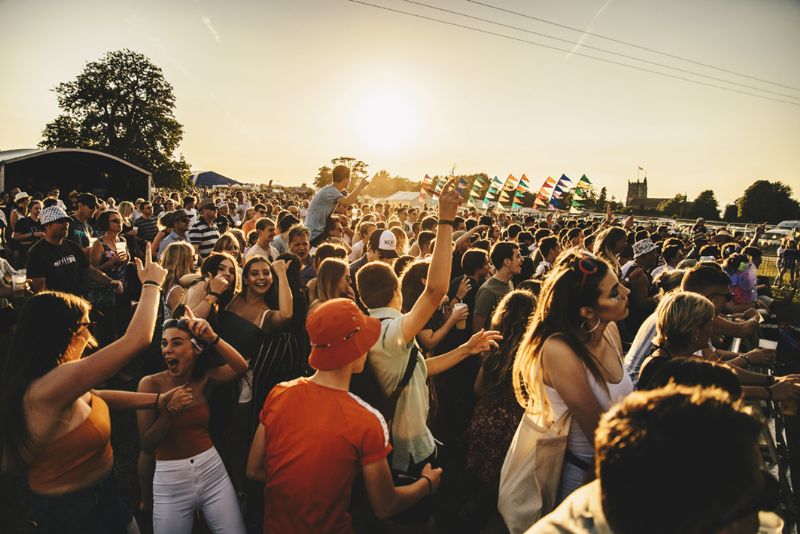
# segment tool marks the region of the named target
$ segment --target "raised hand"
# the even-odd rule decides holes
[[[503,338],[499,331],[486,331],[482,329],[473,335],[468,342],[464,345],[470,354],[477,354],[498,347],[497,341],[502,341]]]
[[[463,276],[461,283],[460,282],[456,295],[461,301],[468,294],[471,288],[471,280],[467,276]]]
[[[186,311],[183,318],[186,320],[187,327],[193,337],[207,343],[210,343],[216,340],[217,336],[209,323],[204,319],[200,319],[196,318],[190,308],[186,306]]]
[[[277,260],[271,263],[273,269],[277,275],[285,275],[287,271],[287,264],[285,260]]]
[[[139,258],[135,258],[135,262],[139,278],[141,282],[152,281],[162,286],[167,274],[167,270],[157,263],[152,261],[152,256],[151,243],[147,242],[145,247],[144,264]]]
[[[444,186],[440,194],[438,205],[439,215],[439,220],[453,220],[457,214],[458,208],[461,204],[463,200],[457,189],[457,179],[450,179]]]
[[[211,278],[209,285],[209,291],[212,291],[221,294],[227,290],[229,283],[228,279],[220,275],[216,275],[218,276]]]

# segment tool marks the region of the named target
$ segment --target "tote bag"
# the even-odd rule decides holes
[[[535,522],[554,508],[556,501],[572,415],[568,410],[555,422],[552,417],[552,409],[544,391],[542,378],[541,359],[537,359],[534,371],[533,385],[528,405],[505,457],[501,470],[499,489],[498,510],[511,534],[523,533]]]

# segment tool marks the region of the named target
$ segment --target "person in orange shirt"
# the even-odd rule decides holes
[[[242,225],[242,230],[246,238],[251,231],[255,230],[256,224],[258,220],[266,216],[266,206],[263,204],[257,204],[254,209],[253,217],[245,221]]]
[[[264,492],[265,506],[263,532],[321,533],[353,531],[349,510],[352,484],[360,469],[374,514],[383,519],[396,514],[439,489],[442,470],[425,465],[419,479],[409,485],[395,488],[387,458],[392,449],[387,426],[379,411],[348,391],[352,374],[363,372],[368,350],[377,340],[381,329],[379,320],[363,315],[353,300],[338,298],[322,303],[308,317],[306,324],[312,347],[308,363],[318,371],[310,378],[301,378],[277,385],[266,399],[248,459],[247,472],[249,478],[265,482]]]

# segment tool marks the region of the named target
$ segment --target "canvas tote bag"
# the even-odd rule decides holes
[[[523,533],[535,522],[555,508],[572,415],[568,410],[557,421],[553,421],[552,409],[545,393],[542,375],[541,358],[537,358],[528,405],[505,457],[501,470],[499,489],[498,510],[511,534]]]

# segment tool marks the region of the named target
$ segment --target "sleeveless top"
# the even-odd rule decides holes
[[[208,430],[209,424],[209,404],[204,402],[190,407],[183,412],[171,418],[171,426],[165,438],[155,450],[155,458],[160,461],[177,460],[190,458],[208,450],[213,446]]]
[[[173,284],[163,295],[162,299],[163,301],[162,305],[163,313],[163,320],[166,321],[173,318],[172,313],[173,313],[168,304],[168,301],[173,290],[177,288],[182,287],[178,284]]]
[[[245,359],[249,361],[257,356],[263,343],[265,338],[265,334],[263,330],[248,320],[226,309],[220,311],[218,315],[217,332],[233,347],[242,354]],[[266,310],[262,316],[262,324],[265,316],[270,310]]]
[[[590,388],[601,407],[605,411],[633,391],[633,385],[630,377],[625,370],[620,349],[606,330],[605,338],[617,354],[623,371],[623,378],[618,383],[605,382],[605,388],[592,374],[587,367],[585,371]],[[594,445],[585,435],[577,421],[573,419],[569,432],[567,449],[580,458],[591,459],[594,453]],[[544,384],[545,392],[551,405],[554,420],[558,420],[568,407],[556,389]]]
[[[81,484],[87,473],[96,472],[102,466],[106,465],[110,468],[113,462],[113,453],[110,441],[111,427],[108,406],[100,397],[91,394],[91,410],[87,418],[75,428],[38,449],[34,453],[28,469],[28,480],[31,490],[37,493],[47,493],[60,486]]]
[[[107,273],[111,279],[122,281],[124,285],[127,285],[127,264],[120,264],[118,267]],[[111,247],[102,239],[100,239],[103,249],[103,263],[110,261],[114,258],[117,253],[116,249]],[[117,242],[126,242],[123,238],[118,237]]]

